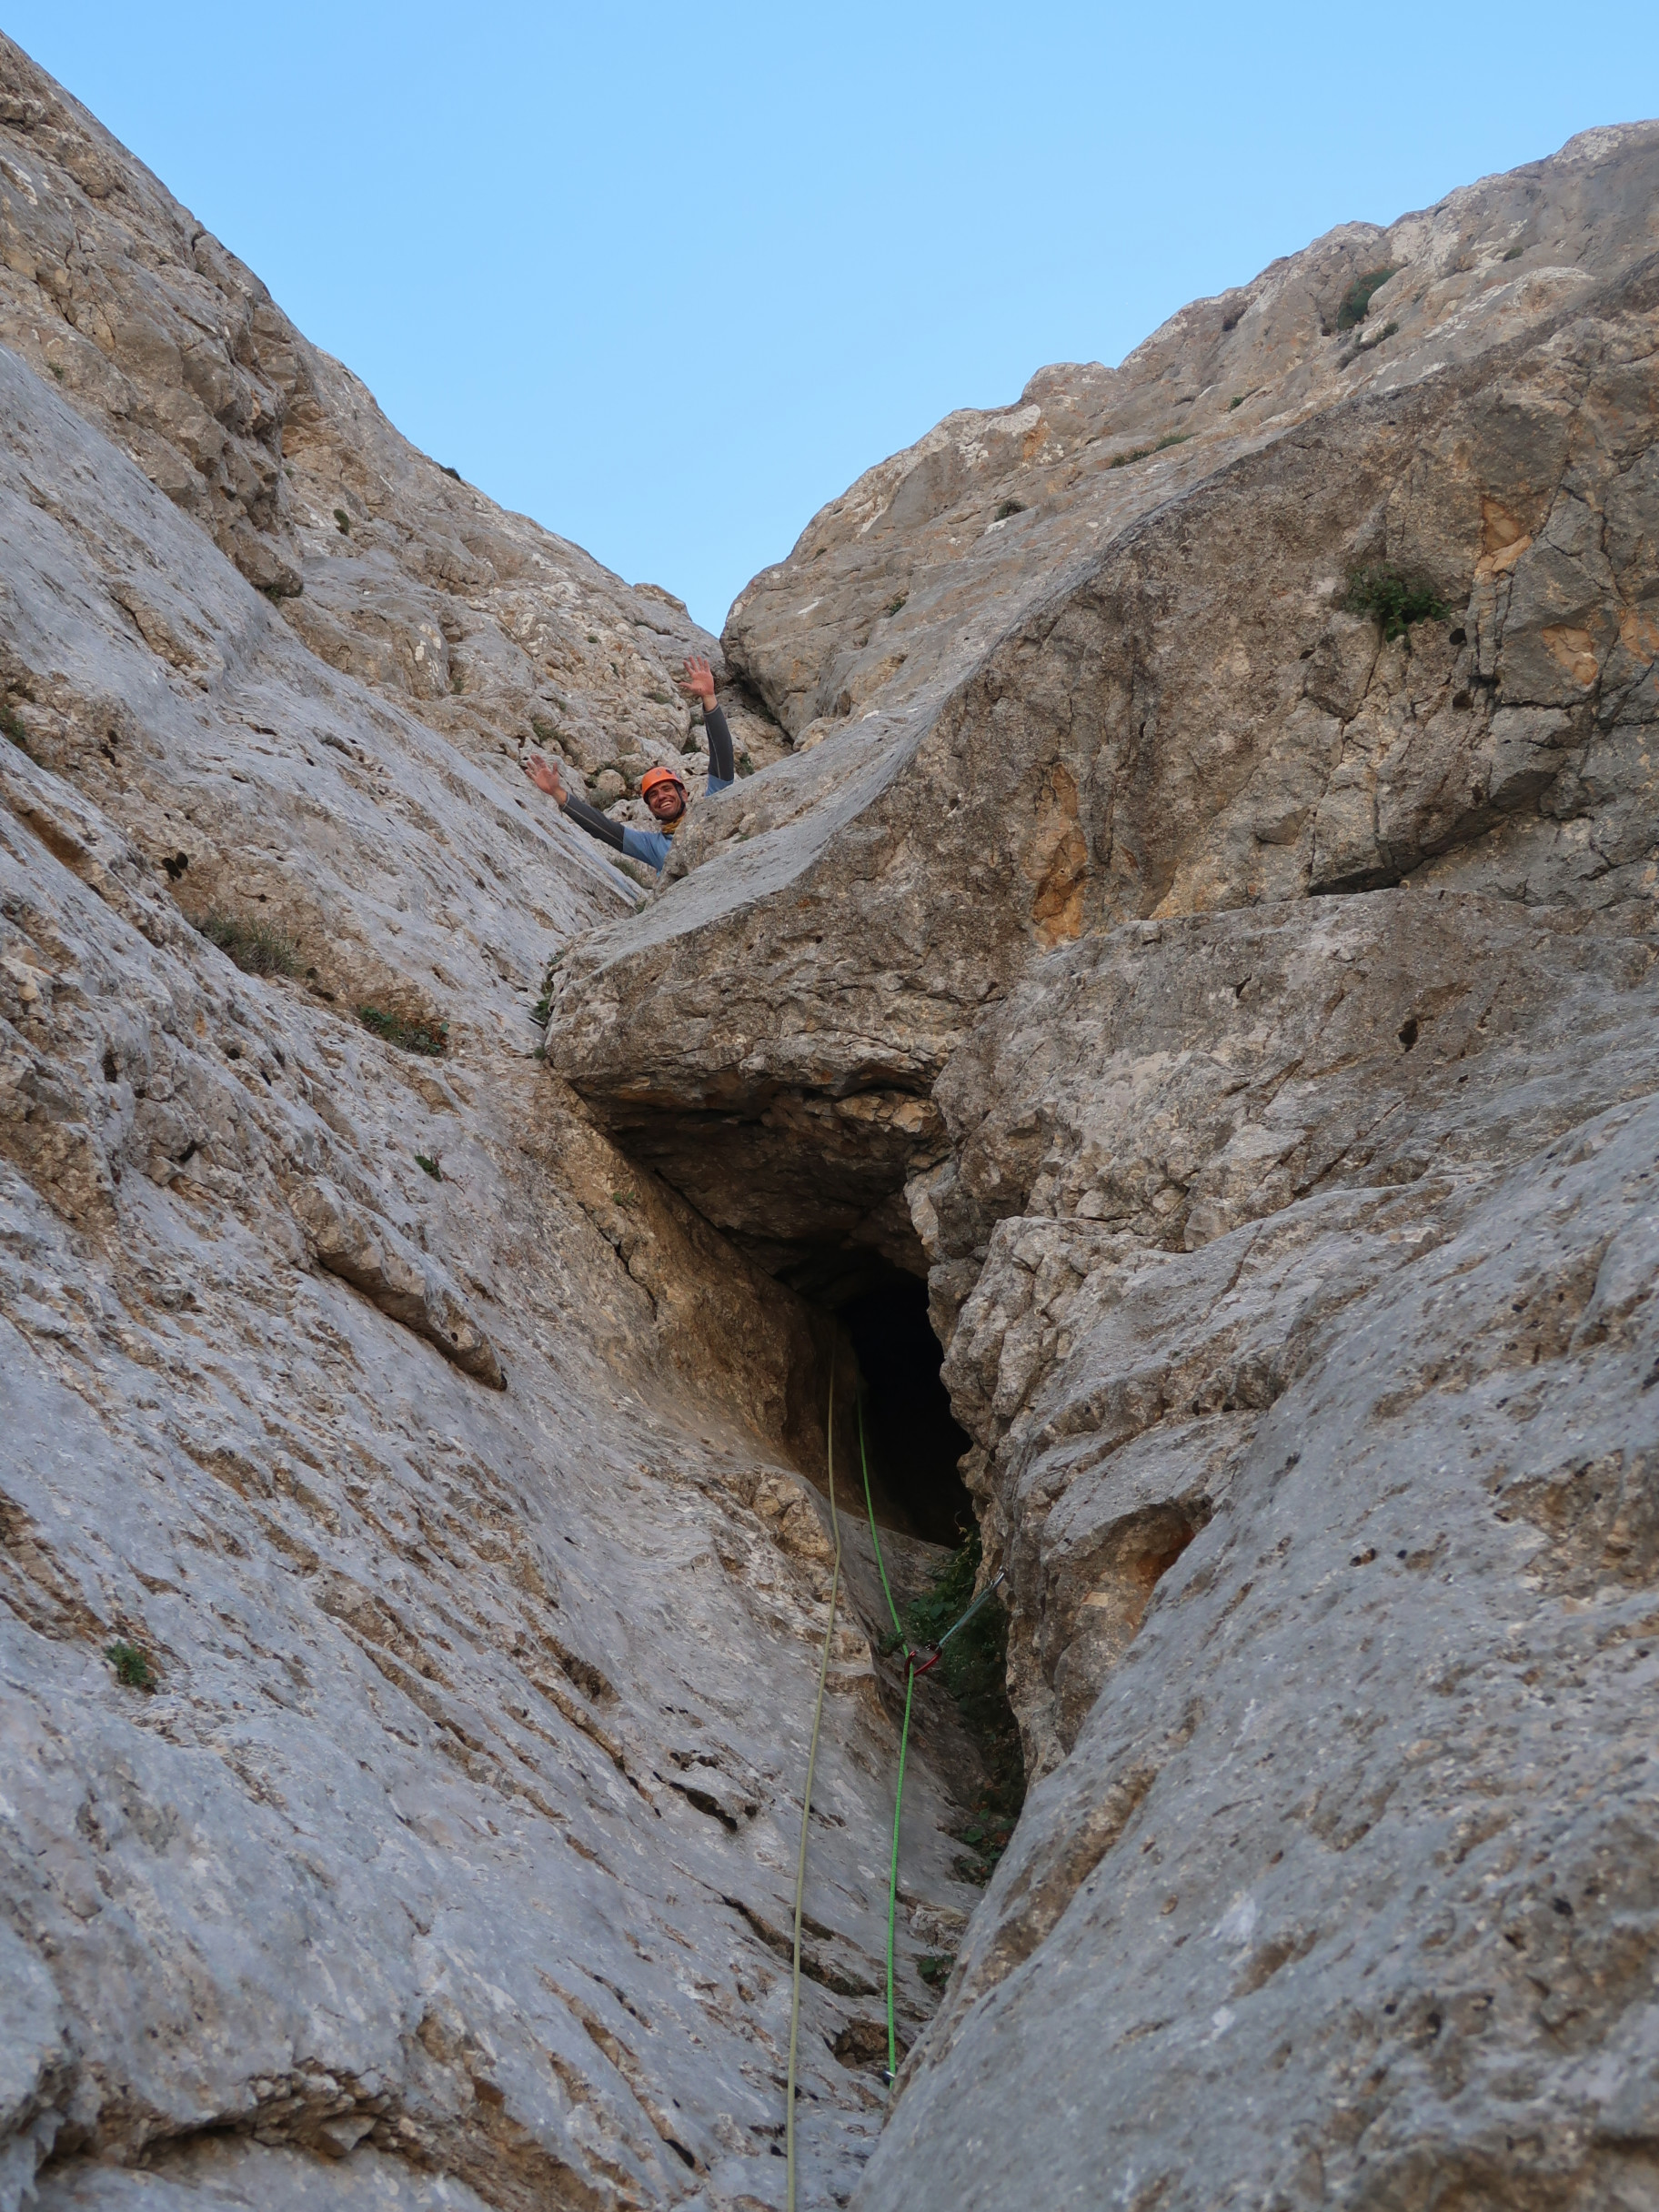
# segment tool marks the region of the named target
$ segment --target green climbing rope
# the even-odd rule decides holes
[[[911,1704],[916,1676],[913,1669],[907,1667],[906,1694],[896,1792],[888,1908],[887,1950],[887,2016],[889,2045],[888,2070],[890,2084],[897,2076],[897,2056],[895,2022],[894,1963],[896,1905],[900,1820]]]
[[[866,1451],[861,1397],[859,1402],[859,1431],[861,1465],[869,1521],[879,1572],[897,1637],[905,1644],[908,1654],[910,1646],[888,1580],[874,1515]]]
[[[897,1886],[904,1777],[915,1676],[912,1651],[889,1584],[873,1510],[860,1399],[859,1409],[859,1431],[861,1465],[869,1523],[880,1575],[898,1638],[904,1645],[906,1659],[906,1694],[900,1742],[893,1825],[888,1906],[886,1967],[886,2003],[889,2052],[888,2075],[890,2084],[898,2073],[895,2010],[895,1936]]]
[[[805,1789],[794,1907],[792,1983],[787,2086],[786,2138],[788,2212],[796,2212],[795,2107],[803,1904],[812,1788],[821,1726],[829,1657],[834,1631],[841,1559],[841,1539],[835,1490],[833,1454],[834,1379],[832,1373],[827,1434],[830,1500],[835,1548],[830,1614],[821,1656]],[[866,1507],[876,1562],[897,1639],[903,1645],[906,1661],[906,1693],[900,1748],[890,1857],[887,1925],[886,1993],[890,2085],[897,2076],[895,1975],[896,1905],[904,1780],[917,1666],[915,1653],[893,1598],[875,1519],[860,1398],[859,1404],[859,1440]],[[933,1655],[989,1599],[1003,1578],[1000,1573],[940,1639]]]
[[[834,1562],[829,1616],[821,1654],[805,1787],[794,1904],[791,2004],[787,2078],[786,2141],[788,2212],[796,2212],[795,2103],[801,1971],[802,1921],[812,1790],[823,1713],[828,1665],[834,1633],[841,1558],[841,1542],[836,1500],[833,1453],[834,1377],[831,1373],[827,1434],[830,1500],[834,1540]],[[890,1933],[890,2037],[891,1937]]]

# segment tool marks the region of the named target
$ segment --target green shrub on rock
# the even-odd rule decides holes
[[[1391,277],[1399,271],[1397,264],[1365,272],[1355,278],[1344,297],[1337,317],[1336,328],[1339,333],[1352,329],[1366,317],[1372,296]]]
[[[1406,635],[1413,622],[1449,619],[1453,611],[1428,580],[1409,576],[1385,564],[1357,570],[1350,578],[1342,605],[1350,612],[1378,620],[1385,641]]]
[[[298,971],[298,954],[295,941],[284,932],[263,921],[250,920],[213,911],[196,924],[202,934],[226,954],[242,971],[260,976],[292,976]]]
[[[122,1639],[117,1639],[106,1648],[105,1655],[114,1667],[117,1679],[123,1686],[149,1693],[156,1689],[158,1679],[150,1658],[142,1649]]]
[[[442,1057],[447,1049],[447,1023],[439,1023],[435,1026],[421,1021],[412,1021],[394,1012],[387,1012],[371,1005],[363,1005],[357,1010],[359,1019],[365,1027],[402,1051],[429,1057]]]

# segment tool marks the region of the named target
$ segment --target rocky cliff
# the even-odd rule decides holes
[[[973,1757],[935,1698],[902,1842],[900,2026],[914,2043],[890,2113],[877,2055],[896,1673],[871,1652],[880,1596],[856,1527],[813,1824],[803,2039],[803,2203],[890,2207],[1643,2207],[1659,2193],[1659,1841],[1648,1717],[1659,1669],[1655,690],[1659,635],[1659,126],[1607,130],[1384,230],[1352,225],[1174,321],[1121,365],[1044,370],[1012,408],[956,417],[855,485],[738,604],[718,649],[666,593],[623,583],[423,457],[85,111],[0,42],[0,1312],[3,1960],[0,2205],[97,2207],[778,2205],[789,1889],[830,1552],[821,1408],[859,1302],[924,1280],[990,1572],[1007,1572],[1010,1688],[1035,1788],[983,1899],[961,1838]],[[699,750],[672,680],[687,649],[715,651],[753,779],[702,811],[649,900],[536,799],[517,759],[540,741],[621,809],[648,762]],[[890,1535],[906,1589],[933,1554]]]
[[[798,1800],[830,1586],[822,1398],[835,1323],[755,1272],[682,1200],[616,1149],[543,1065],[535,1012],[551,960],[638,896],[518,773],[523,742],[556,744],[599,797],[698,743],[672,680],[699,635],[666,592],[631,588],[408,448],[347,373],[307,347],[257,284],[65,95],[0,44],[0,2205],[621,2206],[778,2202]],[[894,1727],[859,1611],[842,1606],[819,1774],[803,2018],[802,2171],[814,2202],[846,2194],[882,2115],[877,2053]],[[935,2001],[917,1961],[950,1950],[978,1891],[958,1875],[963,1814],[924,1750],[907,1832],[900,2028],[909,2041]],[[782,740],[729,689],[752,766]],[[892,1537],[910,1584],[929,1553]]]
[[[689,873],[643,915],[598,930],[567,964],[548,1051],[606,1125],[759,1262],[803,1282],[825,1245],[924,1270],[988,1553],[1010,1576],[1010,1680],[1035,1789],[857,2200],[870,2210],[1041,2203],[1636,2206],[1659,2189],[1659,1842],[1651,1746],[1659,1540],[1655,1172],[1655,658],[1659,653],[1659,126],[1604,131],[1384,230],[1354,225],[1179,317],[1121,365],[1043,370],[1013,408],[952,417],[826,509],[733,608],[725,649],[798,743],[676,862]]]

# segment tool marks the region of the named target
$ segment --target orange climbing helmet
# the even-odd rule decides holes
[[[647,798],[653,789],[666,783],[671,783],[678,787],[683,797],[688,792],[684,778],[673,768],[659,765],[648,769],[641,779],[639,789],[641,798]]]

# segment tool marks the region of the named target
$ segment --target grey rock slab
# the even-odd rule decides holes
[[[1362,1290],[1319,1355],[1263,1414],[1216,1514],[1179,1556],[1064,1763],[1035,1791],[857,2201],[861,2206],[1004,2206],[1027,2197],[1039,2161],[1044,2202],[1439,2204],[1449,2188],[1493,2201],[1640,2205],[1651,2200],[1654,2093],[1655,1795],[1647,1709],[1654,1668],[1654,1420],[1643,1385],[1652,1363],[1655,1110],[1649,1097],[1594,1115],[1486,1189],[1430,1256]]]
[[[308,2212],[311,2207],[347,2212],[479,2212],[488,2201],[463,2185],[417,2171],[375,2150],[347,2150],[343,2156],[311,2157],[292,2150],[221,2139],[185,2152],[158,2170],[132,2170],[75,2161],[41,2184],[34,2200],[42,2212],[243,2212],[244,2207],[283,2206],[289,2212]]]
[[[1419,1264],[1497,1178],[1604,1106],[1649,1092],[1659,1078],[1649,1043],[1655,945],[1639,908],[1613,933],[1570,914],[1542,919],[1484,898],[1414,890],[1141,925],[1087,940],[1039,968],[953,1061],[937,1093],[952,1141],[949,1160],[911,1191],[934,1259],[933,1302],[955,1408],[979,1446],[970,1473],[992,1553],[1007,1548],[1011,1608],[1010,1678],[1036,1770],[1063,1755],[1164,1568],[1209,1518],[1262,1413],[1347,1324],[1351,1305],[1378,1276]]]
[[[470,729],[321,660],[215,541],[58,382],[0,349],[0,482],[8,550],[0,625],[7,735],[0,742],[0,1879],[6,1941],[5,2203],[33,2178],[65,2200],[179,2196],[516,2206],[718,2200],[717,2171],[755,2201],[777,2203],[789,1979],[767,1931],[787,1926],[830,1553],[816,1493],[819,1347],[811,1314],[589,1123],[536,1058],[531,1009],[552,958],[635,895]],[[845,2196],[870,2142],[879,2088],[830,2047],[880,1982],[895,1739],[860,1619],[845,1613],[835,1643],[807,1906],[817,1925],[802,2040],[812,2202]],[[955,1807],[923,1748],[907,1830],[907,1880],[940,1913],[972,1905],[953,1870]],[[217,916],[287,940],[276,974],[246,973],[197,926]],[[358,1021],[363,1004],[447,1031],[438,1057],[406,1053]],[[900,1952],[901,2002],[913,2028],[932,2006],[914,1938]],[[642,595],[654,653],[681,643],[673,606]],[[491,1391],[448,1355],[488,1344],[510,1386]],[[152,1686],[124,1683],[108,1652],[142,1653]]]
[[[364,1292],[377,1306],[437,1346],[457,1366],[494,1389],[507,1387],[495,1347],[442,1272],[425,1260],[383,1222],[374,1226],[350,1209],[337,1188],[323,1179],[297,1194],[293,1202],[321,1265]]]
[[[1071,549],[1044,568],[1041,598],[1001,603],[1007,620],[900,702],[886,700],[710,809],[674,881],[643,915],[600,930],[561,969],[548,1050],[591,1107],[707,1211],[759,1165],[769,1194],[783,1185],[791,1151],[835,1197],[837,1212],[796,1232],[823,1241],[875,1214],[894,1187],[896,1144],[850,1160],[834,1109],[863,1091],[922,1097],[982,1013],[1053,949],[1126,920],[1285,901],[1413,880],[1586,909],[1653,894],[1652,666],[1641,567],[1575,569],[1572,595],[1550,582],[1585,499],[1600,508],[1649,450],[1658,264],[1649,256],[1520,328],[1493,314],[1487,338],[1396,389],[1332,394],[1324,409],[1198,473],[1085,554]],[[1350,573],[1380,560],[1436,580],[1452,612],[1393,642],[1342,606]],[[919,1129],[900,1168],[920,1165],[934,1138]]]
[[[1647,2123],[1604,2122],[1590,2081],[1643,2112],[1653,1818],[1636,1704],[1651,1647],[1652,1418],[1644,1382],[1654,960],[1653,662],[1644,514],[1654,395],[1654,131],[1645,126],[1577,140],[1553,163],[1477,186],[1388,234],[1354,226],[1225,299],[1191,308],[1121,371],[1054,372],[1001,417],[960,416],[837,503],[733,612],[728,650],[796,735],[797,753],[697,828],[660,898],[590,939],[562,969],[548,1050],[598,1120],[788,1280],[832,1246],[925,1265],[989,1563],[1008,1570],[1010,1690],[1036,1787],[860,2193],[869,2205],[1251,2201],[1429,2205],[1442,2185],[1499,2201],[1644,2203],[1653,2176]],[[1352,576],[1378,564],[1432,583],[1449,611],[1394,639],[1345,601]],[[1555,1945],[1483,1915],[1483,1884],[1523,1895],[1560,1839],[1583,1882],[1544,1903]],[[1399,330],[1338,327],[1351,286],[1389,263],[1372,296]],[[916,1244],[881,1228],[900,1176]],[[1236,345],[1262,389],[1219,383]],[[1632,1869],[1630,1890],[1589,1886],[1594,1869]],[[1569,1921],[1586,1963],[1556,1963]],[[1592,201],[1609,247],[1584,249]]]

